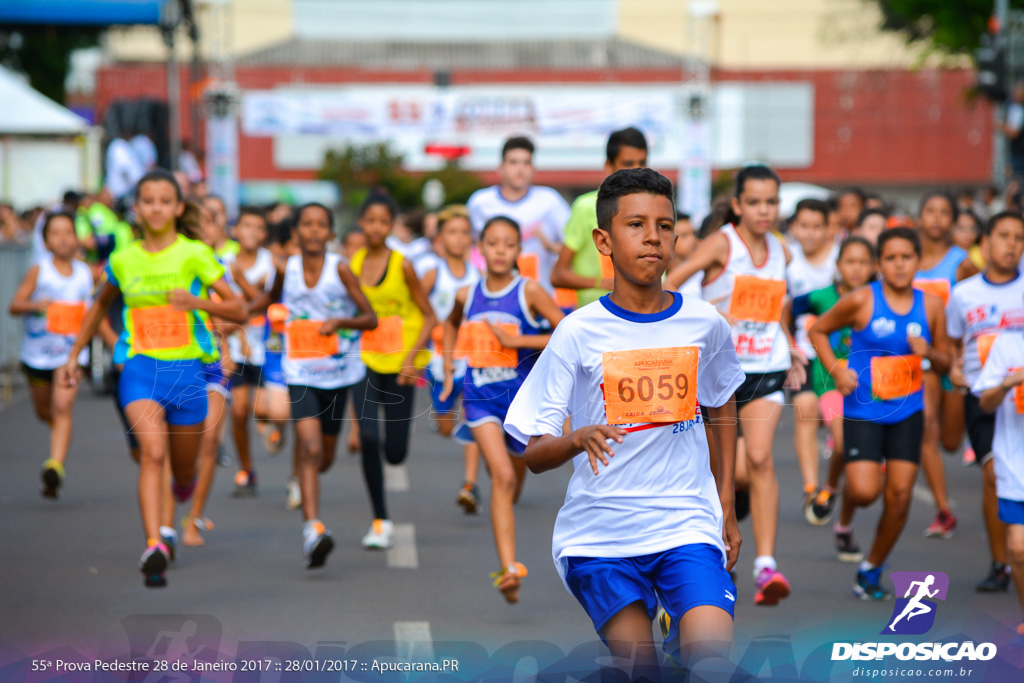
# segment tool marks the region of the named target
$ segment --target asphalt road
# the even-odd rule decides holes
[[[21,391],[0,413],[0,680],[21,678],[26,657],[74,651],[89,659],[172,652],[174,633],[196,630],[187,652],[197,651],[195,641],[230,658],[247,650],[322,657],[397,647],[367,643],[396,641],[405,657],[438,656],[459,649],[455,642],[475,643],[494,660],[497,652],[532,652],[538,666],[596,640],[588,618],[558,579],[550,559],[550,533],[569,471],[530,475],[516,512],[519,559],[530,568],[518,605],[506,605],[487,577],[497,566],[488,515],[465,516],[453,502],[463,468],[460,448],[433,433],[424,414],[417,418],[405,471],[389,471],[389,505],[404,542],[393,552],[366,552],[358,544],[372,517],[357,458],[340,452],[333,468],[322,479],[322,517],[338,543],[324,570],[306,572],[301,564],[301,516],[283,506],[290,451],[273,459],[256,442],[255,461],[261,480],[257,498],[231,499],[233,469],[219,467],[207,511],[217,527],[206,534],[206,547],[181,549],[165,590],[145,590],[136,565],[144,544],[136,502],[136,467],[131,460],[110,398],[83,389],[76,410],[76,430],[60,501],[42,499],[38,475],[49,437],[45,426],[35,420],[27,395]],[[794,590],[778,608],[755,608],[750,573],[754,552],[749,519],[740,526],[746,542],[737,568],[736,658],[749,657],[759,647],[782,648],[769,657],[763,672],[786,671],[788,651],[800,663],[816,648],[835,640],[876,640],[892,605],[860,602],[851,593],[855,567],[835,560],[830,527],[811,527],[802,519],[800,481],[791,446],[792,418],[788,408],[774,446],[782,499],[777,557]],[[1007,642],[1020,616],[1014,594],[974,594],[973,585],[988,570],[987,549],[980,517],[980,470],[961,466],[959,455],[946,458],[950,492],[961,526],[952,540],[924,539],[923,532],[935,512],[920,480],[905,533],[890,560],[892,569],[947,572],[951,585],[931,635],[983,630]],[[862,546],[868,547],[879,510],[862,511],[855,525]],[[423,391],[416,398],[423,414],[429,399]]]

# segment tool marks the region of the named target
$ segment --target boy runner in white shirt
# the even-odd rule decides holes
[[[972,392],[979,397],[981,409],[988,411],[996,410],[996,426],[993,444],[999,519],[1006,524],[1007,555],[1021,606],[1024,611],[1024,451],[1020,446],[1024,438],[1024,337],[1018,332],[1004,332],[996,338],[980,375],[972,387]],[[1024,635],[1024,621],[1016,629],[1018,635]]]
[[[728,572],[737,558],[740,540],[733,507],[736,413],[733,395],[744,379],[726,321],[710,303],[662,290],[662,279],[673,252],[675,215],[672,183],[651,169],[626,169],[612,174],[602,183],[597,202],[598,229],[593,232],[599,252],[612,257],[615,273],[613,292],[569,315],[555,330],[548,345],[510,407],[504,427],[514,438],[527,443],[526,463],[534,473],[554,469],[572,459],[574,470],[553,533],[553,559],[567,589],[578,599],[615,656],[634,661],[636,666],[654,666],[656,655],[650,627],[659,601],[672,621],[665,647],[719,644],[718,654],[728,654],[736,590]],[[718,458],[710,457],[704,419],[708,418],[717,446]],[[572,430],[562,435],[566,417]]]

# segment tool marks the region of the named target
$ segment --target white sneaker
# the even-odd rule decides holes
[[[317,568],[323,566],[327,556],[332,550],[334,545],[332,535],[319,520],[309,520],[304,524],[303,531],[304,542],[303,546],[305,565],[307,569]]]
[[[368,532],[362,539],[362,546],[367,549],[386,549],[392,547],[392,537],[394,526],[390,520],[380,519],[375,519],[372,524]]]
[[[287,510],[294,510],[300,507],[302,502],[301,490],[297,478],[291,477],[286,484],[286,501],[285,505]]]

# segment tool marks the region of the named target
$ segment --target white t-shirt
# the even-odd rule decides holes
[[[83,306],[83,313],[91,304],[94,283],[91,271],[85,263],[72,259],[72,274],[66,277],[56,269],[52,255],[47,255],[37,262],[39,269],[31,301],[50,300],[58,305],[77,304]],[[49,311],[45,314],[32,314],[25,316],[23,340],[19,359],[30,367],[43,370],[53,370],[67,363],[68,357],[77,334],[57,334],[51,331],[48,319]],[[85,366],[88,362],[88,350],[83,348],[78,357],[79,365]]]
[[[702,269],[690,277],[677,291],[685,296],[691,296],[699,299],[703,297],[703,286],[704,272]]]
[[[122,138],[115,138],[110,143],[106,152],[106,173],[105,186],[115,200],[134,192],[136,184],[145,172],[130,143]]]
[[[830,286],[835,280],[837,275],[836,260],[838,256],[839,245],[833,245],[824,261],[817,265],[811,263],[806,257],[799,242],[794,241],[789,246],[792,258],[787,267],[786,275],[788,295],[793,298]],[[816,358],[816,354],[809,340],[808,331],[815,318],[814,314],[803,314],[794,321],[796,332],[794,339],[798,347],[808,359]]]
[[[1016,396],[1017,388],[1008,392],[996,413],[996,422],[993,446],[997,493],[997,497],[1017,501],[1024,501],[1024,449],[1020,448],[1024,440],[1024,415],[1017,411]],[[972,389],[973,394],[980,395],[984,390],[1000,386],[1012,368],[1024,367],[1024,335],[1014,332],[1001,333],[995,341],[986,363]]]
[[[1024,331],[1024,278],[1019,275],[1014,280],[1000,285],[992,284],[985,278],[984,273],[979,273],[958,283],[953,287],[947,309],[947,331],[950,338],[961,340],[964,346],[963,353],[964,373],[969,386],[976,381],[982,369],[981,354],[979,350],[979,339],[991,343],[994,336],[986,340],[986,335],[996,335],[1006,331]]]
[[[708,543],[724,551],[722,536],[722,512],[713,474],[710,470],[707,439],[698,405],[695,419],[673,423],[621,425],[628,430],[621,445],[613,443],[615,454],[595,477],[585,452],[576,456],[564,503],[556,519],[552,543],[553,560],[564,582],[567,557],[633,557],[691,544]],[[514,399],[505,420],[505,431],[525,444],[531,436],[561,435],[564,421],[569,416],[572,430],[609,421],[603,397],[604,353],[693,346],[697,348],[696,402],[713,408],[725,404],[745,378],[733,346],[729,325],[710,303],[673,293],[674,303],[662,313],[645,315],[623,310],[604,297],[568,315],[556,328],[549,342]],[[661,392],[661,385],[652,385],[652,391]],[[683,400],[694,400],[692,391]]]
[[[137,160],[145,171],[150,170],[156,166],[158,158],[156,146],[150,138],[144,134],[139,134],[132,138],[130,144]]]
[[[500,192],[500,187],[496,185],[476,191],[468,200],[467,207],[475,239],[479,239],[484,223],[496,216],[506,216],[516,221],[521,229],[523,255],[534,255],[537,259],[539,281],[549,293],[553,291],[550,281],[550,274],[557,259],[557,253],[547,251],[537,234],[543,234],[548,241],[555,244],[563,243],[564,227],[571,213],[570,206],[558,192],[546,186],[531,186],[524,197],[514,202],[505,199]]]

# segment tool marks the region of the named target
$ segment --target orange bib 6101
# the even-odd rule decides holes
[[[339,346],[337,334],[322,335],[319,331],[325,321],[321,320],[294,320],[287,324],[286,328],[287,352],[288,358],[296,360],[322,358],[337,355]]]
[[[363,331],[361,335],[361,351],[366,352],[388,354],[400,352],[404,349],[403,332],[403,323],[400,316],[394,315],[378,319],[378,325],[376,329]]]
[[[606,352],[602,354],[605,406],[609,425],[640,423],[675,423],[694,419],[696,414],[697,373],[699,354],[697,346],[645,349]]]
[[[518,365],[518,353],[516,349],[504,347],[485,322],[481,321],[465,322],[460,331],[457,347],[465,356],[468,360],[468,365],[473,368],[486,368],[491,367],[514,368]],[[519,332],[518,326],[513,323],[501,323],[496,326],[508,335],[517,336]]]
[[[730,304],[729,315],[738,320],[757,322],[780,322],[786,294],[786,282],[782,280],[765,279],[747,275],[736,275],[734,283],[734,287]]]
[[[922,370],[921,357],[916,355],[904,355],[902,356],[876,356],[871,359],[871,375],[872,393],[878,400],[893,400],[903,398],[922,390]]]
[[[170,306],[157,306],[144,308],[132,309],[133,332],[132,345],[136,351],[154,351],[185,347],[189,345],[191,325],[188,316],[188,312],[176,310]]]
[[[523,253],[518,257],[516,265],[521,276],[532,281],[538,281],[539,275],[539,259],[537,255],[532,253]]]
[[[56,335],[71,336],[77,334],[81,326],[86,311],[85,302],[68,302],[54,301],[46,308],[46,331]]]

